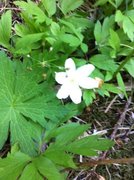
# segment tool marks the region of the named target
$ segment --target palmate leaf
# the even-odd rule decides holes
[[[28,3],[24,1],[15,1],[14,4],[18,6],[27,12],[28,12],[29,18],[34,18],[38,23],[42,23],[46,20],[46,16],[42,10],[37,6],[37,4],[29,0]]]
[[[9,154],[7,158],[1,159],[0,160],[0,178],[1,180],[5,179],[9,180],[13,179],[12,180],[20,179],[18,180],[42,180],[46,177],[49,180],[54,180],[52,179],[59,180],[63,180],[62,175],[61,175],[53,162],[45,157],[41,156],[33,159],[34,158],[31,158],[27,155],[21,152],[17,152],[13,154]]]
[[[133,43],[134,39],[134,10],[132,10],[126,11],[125,15],[123,14],[122,13],[119,9],[118,11],[117,9],[115,17],[115,21],[118,23],[121,28],[123,28],[124,33],[127,34],[128,37]]]
[[[86,137],[80,138],[81,135],[87,130],[89,125],[81,125],[77,123],[70,123],[56,129],[52,132],[52,131],[46,136],[46,140],[51,138],[55,138],[55,142],[51,144],[48,148],[44,153],[44,157],[45,156],[51,159],[52,158],[50,155],[55,152],[59,151],[60,152],[66,152],[88,156],[96,156],[98,155],[98,151],[103,151],[109,149],[113,144],[114,143],[110,140],[102,138],[96,135],[90,135]],[[52,159],[55,163],[59,165],[63,164],[62,162],[55,160],[57,159]],[[68,166],[70,167],[74,164],[69,163]],[[64,166],[68,165],[66,164],[64,163]]]
[[[33,78],[32,73],[30,77],[24,73],[20,73],[16,71],[13,65],[13,62],[9,59],[2,53],[0,53],[0,111],[0,149],[2,148],[8,136],[10,130],[10,136],[11,144],[18,142],[20,147],[22,151],[31,155],[35,155],[38,147],[37,146],[41,140],[42,134],[42,127],[45,127],[47,120],[52,120],[50,121],[55,122],[61,118],[63,118],[67,111],[59,105],[58,99],[57,101],[50,95],[46,95],[45,89],[39,86]]]
[[[12,180],[10,179],[14,180],[17,179],[23,170],[25,166],[26,166],[29,161],[30,163],[31,158],[25,154],[21,153],[22,152],[18,152],[13,155],[11,155],[9,154],[7,158],[1,159],[0,160],[0,178],[1,180],[3,179]]]
[[[14,180],[18,179],[23,180],[28,180],[30,179],[35,180],[40,179],[38,180],[43,180],[45,176],[48,180],[63,180],[65,179],[60,171],[61,170],[69,167],[75,169],[77,168],[73,159],[74,155],[77,154],[92,156],[94,156],[98,155],[98,151],[101,151],[106,150],[113,145],[113,142],[107,139],[100,138],[99,136],[91,135],[87,137],[80,138],[80,134],[81,135],[88,129],[88,125],[81,125],[78,123],[69,123],[62,126],[63,127],[56,128],[47,132],[46,131],[45,142],[49,144],[44,151],[43,153],[38,156],[33,158],[31,158],[23,153],[19,152],[18,153],[18,148],[16,151],[16,146],[13,146],[13,147],[10,154],[6,158],[2,159],[0,159],[0,179],[10,179]],[[17,161],[19,157],[20,161]]]

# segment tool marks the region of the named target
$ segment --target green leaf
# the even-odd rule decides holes
[[[95,6],[98,6],[106,4],[106,3],[110,1],[108,0],[97,0],[97,3],[96,1]]]
[[[83,98],[87,107],[88,105],[92,104],[93,100],[95,99],[95,95],[94,91],[90,90],[85,90],[83,94]]]
[[[53,16],[51,15],[55,14],[56,10],[56,0],[48,0],[50,1],[46,0],[42,0],[42,2],[49,16]]]
[[[76,168],[76,166],[73,161],[73,159],[71,155],[66,153],[58,148],[57,150],[57,148],[53,148],[53,145],[51,148],[51,146],[45,151],[44,156],[46,157],[52,161],[56,164],[61,166],[64,167]]]
[[[58,23],[54,22],[52,22],[50,28],[51,31],[54,36],[58,36],[60,32],[60,27]]]
[[[15,1],[14,4],[18,6],[28,13],[29,17],[29,18],[33,18],[34,19],[39,23],[44,23],[42,22],[46,21],[46,16],[42,10],[37,6],[37,4],[29,0],[28,2],[22,1]]]
[[[121,4],[123,1],[124,0],[115,0],[116,5],[117,9]]]
[[[81,46],[82,51],[85,53],[89,52],[88,51],[88,46],[84,43],[82,43]]]
[[[0,55],[0,88],[1,86],[0,93],[0,115],[1,113],[0,122],[0,149],[2,148],[8,136],[8,131],[10,131],[11,144],[18,143],[22,151],[27,153],[31,155],[35,155],[38,147],[38,144],[41,140],[42,130],[41,126],[45,127],[46,123],[45,118],[50,120],[55,123],[57,120],[58,122],[62,119],[59,118],[64,118],[68,112],[64,106],[60,106],[59,101],[51,94],[49,89],[46,90],[45,87],[42,87],[36,83],[35,77],[31,74],[28,75],[25,71],[19,72],[21,71],[16,71],[15,67],[13,66],[13,62],[5,56],[2,52]],[[49,94],[44,93],[48,90]]]
[[[107,90],[107,91],[117,94],[121,94],[121,89],[120,91],[119,87],[117,87],[113,84],[104,83],[101,88],[103,92],[104,91]]]
[[[40,173],[41,174],[47,178],[49,180],[63,180],[63,179],[62,175],[61,175],[56,167],[52,161],[45,157],[38,157],[38,158],[34,160],[34,163]]]
[[[118,73],[116,77],[117,77],[117,81],[119,86],[121,90],[127,99],[127,97],[126,88],[122,77],[120,73]]]
[[[96,156],[98,153],[98,151],[101,151],[109,149],[111,146],[112,148],[113,142],[111,140],[100,138],[99,137],[95,135],[92,135],[87,137],[74,141],[76,142],[73,142],[67,146],[66,150],[75,154],[78,154],[88,156]]]
[[[114,16],[109,16],[111,17],[106,17],[104,20],[102,24],[98,21],[97,22],[95,25],[94,31],[95,41],[96,39],[96,44],[100,46],[100,47],[106,45],[107,43],[108,37],[110,33],[110,29],[112,29],[114,24]]]
[[[52,137],[56,138],[56,145],[60,144],[58,145],[62,146],[60,145],[65,145],[70,142],[74,140],[79,136],[85,131],[89,128],[89,125],[81,125],[78,123],[70,123],[66,124],[56,129],[54,129],[46,134],[46,138],[45,138],[47,141],[52,138],[54,138]]]
[[[7,138],[9,129],[10,129],[11,137],[11,143],[13,144],[17,142],[18,142],[20,146],[22,151],[32,155],[36,152],[34,147],[35,145],[32,139],[32,138],[37,140],[40,139],[41,133],[41,127],[37,124],[34,123],[37,122],[42,125],[44,126],[45,125],[44,114],[44,107],[46,104],[40,95],[40,88],[32,78],[31,79],[24,76],[18,75],[16,76],[12,62],[4,55],[1,52],[0,61],[0,87],[1,85],[0,94],[0,115],[1,113],[0,122],[0,149],[1,149]],[[30,118],[32,121],[27,120]]]
[[[4,46],[5,48],[9,48],[10,46],[9,42],[11,34],[11,11],[8,11],[1,16],[0,25],[0,45]]]
[[[134,16],[133,13],[134,15],[134,10],[127,11],[125,15],[124,16],[120,10],[119,9],[116,13],[115,20],[122,28],[123,26],[124,34],[125,32],[131,41],[134,41],[134,19],[133,21]]]
[[[27,54],[32,50],[30,49],[35,49],[39,46],[42,46],[39,44],[38,46],[37,42],[41,40],[43,35],[45,34],[43,33],[38,33],[36,34],[32,34],[26,35],[21,38],[18,38],[16,44],[16,53],[19,54]]]
[[[83,16],[78,17],[80,16],[77,17],[73,16],[70,16],[66,17],[66,22],[68,22],[72,24],[73,24],[73,25],[75,28],[76,31],[78,29],[82,31],[88,28],[89,28],[93,29],[94,25],[93,21],[82,17]]]
[[[81,43],[81,42],[76,36],[69,34],[64,34],[60,36],[61,41],[62,41],[69,44],[70,46],[75,47],[79,46]]]
[[[38,170],[33,163],[31,163],[27,165],[24,169],[20,178],[18,179],[21,180],[43,180],[44,178],[39,174]]]
[[[67,13],[74,10],[83,4],[83,0],[72,0],[74,1],[70,0],[60,0],[61,11],[66,15]]]
[[[3,179],[10,180],[12,179],[13,180],[17,179],[23,170],[27,163],[28,164],[30,162],[31,158],[24,154],[20,152],[18,152],[13,155],[7,155],[9,156],[3,159],[0,159],[0,179],[3,180]]]
[[[90,58],[90,62],[98,68],[104,70],[108,71],[115,72],[118,66],[117,65],[114,60],[109,57],[109,56],[102,54],[99,54],[95,55]]]
[[[64,20],[60,20],[61,23],[67,27],[69,28],[66,28],[67,34],[69,32],[74,34],[78,37],[81,42],[82,42],[83,38],[84,38],[79,29],[80,28],[76,29],[75,26],[74,27],[73,23],[68,22]]]
[[[102,36],[102,31],[101,27],[102,29],[100,21],[97,21],[95,25],[94,32],[95,39],[98,45],[101,41],[102,37],[101,34]]]
[[[134,76],[134,58],[131,58],[125,65],[124,67],[133,78]]]
[[[110,34],[109,43],[111,47],[115,50],[116,50],[117,53],[120,47],[120,40],[118,35],[114,30],[110,29]]]

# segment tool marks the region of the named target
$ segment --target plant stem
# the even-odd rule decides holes
[[[120,65],[115,72],[113,76],[113,78],[116,77],[116,76],[124,66],[130,59],[134,53],[134,50],[132,50],[130,54],[122,61]]]

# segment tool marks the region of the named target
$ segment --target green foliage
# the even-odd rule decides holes
[[[124,16],[120,10],[119,9],[116,13],[116,22],[118,22],[120,26],[121,23],[121,27],[122,25],[124,31],[128,36],[131,41],[134,41],[134,30],[133,30],[134,28],[134,24],[133,20],[134,16],[133,13],[134,15],[134,10],[127,11],[125,15]]]
[[[89,61],[98,68],[102,70],[108,71],[112,73],[114,73],[116,70],[118,66],[114,60],[114,58],[113,60],[110,56],[102,54],[98,54],[93,56],[92,56]]]
[[[65,14],[66,14],[71,11],[76,9],[77,8],[81,5],[83,4],[83,0],[74,0],[76,1],[68,0],[69,1],[63,0],[58,1],[60,2],[61,7],[61,11]]]
[[[89,106],[98,97],[97,93],[101,96],[110,96],[110,93],[124,94],[127,99],[127,94],[125,84],[124,71],[134,78],[134,61],[133,57],[134,47],[134,18],[133,1],[113,0],[98,0],[90,7],[93,12],[97,11],[97,16],[79,8],[85,2],[82,0],[42,0],[38,2],[29,0],[27,1],[14,1],[14,5],[22,10],[17,15],[18,19],[12,23],[12,11],[7,11],[2,14],[0,20],[0,44],[11,58],[9,58],[2,52],[0,52],[0,149],[2,149],[7,139],[10,138],[11,152],[6,157],[0,160],[0,179],[18,179],[25,180],[29,179],[42,180],[46,178],[51,180],[56,179],[65,179],[65,175],[60,172],[63,168],[77,168],[77,164],[74,157],[76,155],[93,156],[97,156],[99,151],[104,151],[113,145],[112,141],[93,135],[84,138],[84,132],[88,130],[89,125],[82,125],[68,122],[75,114],[80,114],[85,106]],[[88,90],[83,90],[83,102],[79,105],[75,105],[66,100],[61,103],[56,97],[56,92],[59,87],[55,83],[54,77],[56,72],[63,71],[65,60],[71,57],[75,60],[77,68],[91,62],[96,68],[91,75],[92,78],[100,78],[104,81],[98,89]]]
[[[28,3],[23,1],[15,1],[14,3],[27,12],[29,13],[27,14],[32,16],[31,18],[29,15],[30,20],[32,17],[36,22],[37,23],[43,23],[46,19],[46,17],[44,13],[36,4],[31,1],[28,1]]]
[[[2,15],[0,22],[0,45],[5,46],[3,47],[9,48],[10,47],[9,42],[11,34],[11,11],[7,11],[6,13]]]
[[[134,58],[132,57],[125,65],[124,67],[133,78],[134,76]]]
[[[42,0],[42,2],[49,16],[53,16],[51,15],[55,14],[56,10],[56,0],[52,0],[46,1],[48,0]]]
[[[30,75],[22,70],[18,71],[14,68],[14,63],[4,55],[2,52],[0,55],[0,83],[1,87],[0,94],[0,102],[1,106],[0,111],[1,116],[0,123],[0,148],[2,148],[8,136],[8,132],[10,128],[11,144],[18,142],[22,151],[32,155],[36,154],[35,142],[32,140],[41,141],[42,127],[46,127],[47,123],[47,119],[51,120],[52,123],[56,124],[59,122],[58,118],[62,118],[67,114],[68,110],[59,105],[59,102],[54,98],[52,94],[46,95],[44,90],[35,80],[34,76]],[[20,62],[19,66],[23,66]]]
[[[101,150],[105,150],[112,146],[113,142],[109,140],[103,139],[102,139],[98,136],[94,136],[84,137],[78,140],[77,139],[78,136],[82,135],[83,132],[88,129],[88,125],[80,125],[76,123],[70,123],[68,124],[63,126],[52,130],[47,132],[45,139],[44,144],[42,144],[42,153],[39,157],[32,158],[27,155],[20,152],[16,150],[11,152],[11,154],[8,154],[7,158],[1,159],[0,160],[0,179],[4,178],[9,179],[15,179],[18,177],[23,180],[24,179],[43,179],[43,177],[45,177],[49,180],[55,179],[59,180],[60,179],[64,179],[64,176],[60,173],[60,169],[69,167],[74,168],[78,167],[74,164],[73,158],[73,154],[81,154],[90,156],[94,156],[98,154],[96,153]],[[53,140],[49,146],[45,143],[50,142],[51,139],[55,139],[55,143]]]

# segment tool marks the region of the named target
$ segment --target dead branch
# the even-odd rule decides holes
[[[109,159],[95,160],[90,160],[87,162],[83,163],[79,163],[79,165],[77,166],[82,167],[86,167],[98,165],[96,166],[100,165],[104,165],[115,164],[134,164],[134,158],[132,157],[133,158],[129,158],[115,159]]]

